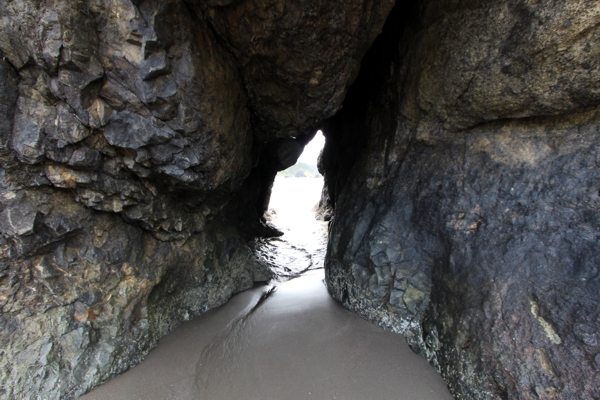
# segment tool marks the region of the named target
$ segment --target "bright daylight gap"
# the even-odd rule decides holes
[[[324,145],[325,141],[322,131],[318,131],[314,138],[307,145],[295,165],[277,174],[273,187],[269,207],[269,212],[275,225],[284,232],[284,240],[294,242],[298,235],[310,233],[305,230],[311,230],[312,223],[315,219],[314,209],[320,199],[323,183],[323,178],[318,171],[317,166],[318,156]]]
[[[323,267],[327,236],[327,223],[316,219],[315,211],[320,199],[324,181],[317,169],[318,156],[324,145],[325,139],[322,132],[318,131],[316,135],[307,145],[295,165],[278,173],[273,186],[267,216],[267,220],[285,234],[280,238],[275,238],[268,241],[270,262],[278,274],[289,277],[307,269],[317,269]]]

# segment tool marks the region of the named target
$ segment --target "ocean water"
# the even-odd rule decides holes
[[[298,276],[302,272],[323,267],[327,241],[327,223],[316,219],[315,209],[319,201],[323,185],[323,178],[291,178],[277,177],[274,183],[268,213],[269,222],[285,233],[281,238],[258,239],[255,247],[257,256],[269,264],[276,275],[277,280],[281,281]]]
[[[306,235],[314,234],[322,231],[322,227],[326,225],[315,219],[315,208],[319,202],[323,185],[323,178],[289,178],[277,177],[273,186],[271,200],[269,204],[269,209],[273,214],[273,223],[284,232],[286,240],[300,243],[304,241]]]

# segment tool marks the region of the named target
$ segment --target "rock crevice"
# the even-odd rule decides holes
[[[0,396],[4,398],[74,398],[140,361],[159,339],[181,322],[223,303],[234,293],[271,278],[270,270],[254,256],[249,245],[255,237],[279,234],[262,219],[276,171],[294,164],[319,121],[334,114],[341,106],[346,88],[358,71],[360,59],[380,30],[393,1],[355,0],[334,6],[315,2],[207,2],[175,0],[59,1],[18,0],[0,3],[0,113],[0,260],[0,323]]]
[[[469,2],[451,7],[445,1],[425,1],[415,8],[399,39],[383,51],[396,57],[372,64],[367,53],[355,87],[351,88],[341,111],[323,126],[328,140],[321,162],[335,214],[331,228],[326,264],[328,287],[334,297],[366,318],[405,335],[412,347],[439,369],[457,398],[594,398],[599,395],[596,340],[582,333],[599,330],[597,253],[593,250],[600,228],[596,213],[600,200],[598,190],[598,72],[595,45],[600,8],[586,1],[559,5]],[[374,92],[365,92],[360,80],[375,75]],[[398,24],[393,11],[387,24]],[[354,89],[365,95],[351,96]]]
[[[249,244],[257,237],[279,235],[264,218],[276,172],[295,163],[307,142],[322,128],[328,141],[318,164],[326,182],[321,206],[332,219],[326,263],[327,284],[332,295],[347,307],[392,330],[404,333],[413,348],[439,369],[458,398],[598,398],[600,325],[598,258],[600,183],[598,143],[600,119],[600,5],[586,0],[564,2],[415,0],[407,2],[356,0],[334,3],[321,1],[139,0],[14,0],[0,3],[0,305],[0,398],[76,397],[138,362],[158,340],[178,324],[226,301],[232,294],[270,278],[270,270],[253,255]]]

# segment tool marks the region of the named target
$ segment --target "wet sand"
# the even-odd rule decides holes
[[[87,400],[130,399],[231,399],[256,400],[335,399],[355,400],[373,399],[431,400],[453,399],[439,374],[422,358],[409,349],[403,336],[385,331],[345,309],[330,297],[323,282],[322,268],[326,244],[327,223],[316,221],[311,207],[318,201],[323,179],[293,178],[277,178],[272,194],[273,222],[286,233],[282,239],[267,240],[261,244],[259,252],[278,277],[272,286],[258,287],[236,295],[224,306],[207,312],[182,325],[162,340],[141,364],[101,386],[83,398]],[[285,281],[308,268],[300,277]]]
[[[181,326],[162,340],[140,365],[91,392],[84,399],[296,399],[453,399],[441,377],[425,360],[411,351],[406,344],[403,336],[385,331],[344,309],[329,296],[323,283],[323,270],[316,270],[279,285],[274,292],[257,306],[262,295],[267,292],[268,287],[256,288],[234,296],[226,305],[206,313]]]

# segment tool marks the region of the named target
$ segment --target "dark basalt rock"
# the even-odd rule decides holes
[[[271,1],[218,1],[188,0],[199,15],[205,15],[227,48],[238,61],[253,112],[255,126],[259,128],[258,134],[260,138],[296,136],[311,131],[321,120],[334,114],[340,107],[347,89],[355,78],[363,55],[378,34],[387,15],[394,4],[394,0],[352,0],[340,2],[275,0]]]
[[[392,38],[395,26],[411,20],[395,41],[379,39],[365,57],[358,80],[348,93],[343,109],[324,126],[327,142],[321,163],[335,212],[325,266],[329,291],[346,306],[377,323],[404,334],[414,350],[425,356],[440,370],[458,399],[598,398],[600,394],[597,333],[600,329],[600,284],[598,243],[600,228],[597,210],[600,205],[599,114],[598,26],[599,6],[589,2],[550,3],[470,2],[458,5],[436,0],[424,2],[411,14],[397,5],[384,29]],[[365,95],[365,86],[375,90]]]
[[[160,338],[180,323],[226,301],[233,294],[271,276],[249,247],[257,237],[280,235],[265,218],[275,173],[295,163],[305,145],[321,127],[328,139],[318,166],[326,181],[321,208],[332,223],[325,271],[330,292],[346,306],[394,331],[404,332],[412,347],[435,364],[459,398],[599,398],[600,322],[598,265],[600,161],[598,153],[600,91],[599,4],[589,0],[535,2],[466,0],[374,1],[90,0],[17,0],[0,2],[0,266],[0,398],[73,398],[138,362]]]
[[[234,293],[271,278],[268,267],[256,259],[248,245],[255,237],[281,235],[262,218],[269,201],[271,184],[277,171],[294,164],[321,119],[333,115],[342,104],[344,93],[358,71],[361,57],[379,32],[393,1],[353,0],[342,5],[240,2],[204,2],[176,0],[60,1],[21,0],[0,2],[0,249],[0,398],[73,398],[138,362],[175,325],[226,301]]]

